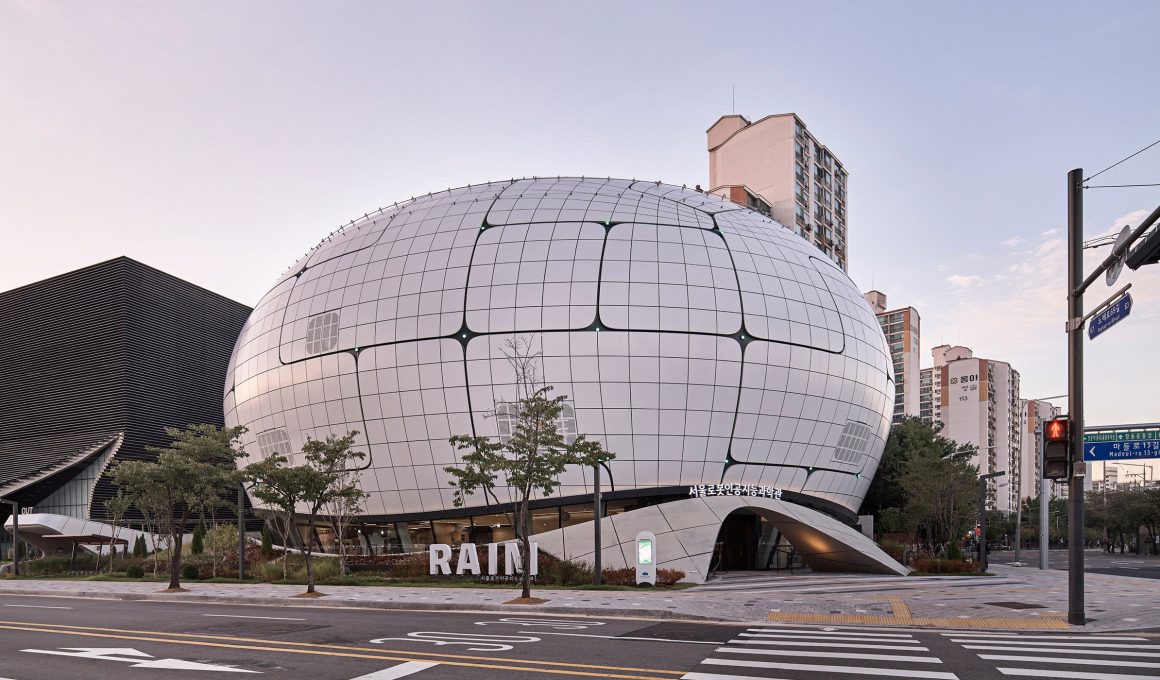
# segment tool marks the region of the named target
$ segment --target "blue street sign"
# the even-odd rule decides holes
[[[1114,303],[1092,318],[1088,329],[1089,339],[1093,339],[1129,315],[1132,304],[1131,294],[1125,294]]]
[[[1109,461],[1152,458],[1160,458],[1160,439],[1149,439],[1151,440],[1119,441],[1108,441],[1095,443],[1089,442],[1084,442],[1084,461]]]

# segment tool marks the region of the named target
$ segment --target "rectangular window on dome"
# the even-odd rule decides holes
[[[339,314],[336,310],[316,315],[310,318],[308,322],[306,336],[306,350],[308,355],[315,355],[333,350],[338,344]]]

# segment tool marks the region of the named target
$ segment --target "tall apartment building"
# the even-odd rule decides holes
[[[1006,476],[991,483],[988,499],[988,508],[1009,512],[1017,508],[1022,481],[1023,412],[1019,392],[1019,373],[1006,362],[977,358],[967,347],[942,345],[932,349],[934,365],[931,371],[931,421],[942,424],[942,434],[962,445],[975,447],[977,451],[972,462],[978,466],[980,474],[1002,471]]]
[[[1061,409],[1045,401],[1033,400],[1022,400],[1021,412],[1023,413],[1021,476],[1020,494],[1025,498],[1038,496],[1040,478],[1042,447],[1042,430],[1046,422],[1061,414]]]
[[[825,252],[843,271],[847,271],[847,196],[848,174],[839,159],[807,129],[805,124],[794,112],[767,116],[755,122],[736,114],[723,116],[707,130],[710,192],[759,211],[784,224]]]
[[[896,391],[894,405],[893,422],[898,423],[904,415],[920,416],[920,316],[916,309],[909,307],[887,310],[887,295],[877,290],[865,293],[864,297],[873,309],[889,344],[894,371]]]

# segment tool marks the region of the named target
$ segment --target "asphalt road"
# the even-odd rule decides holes
[[[1160,557],[1128,554],[1106,554],[1088,549],[1085,553],[1085,572],[1144,578],[1160,579]],[[1068,566],[1067,550],[1049,550],[1049,566],[1053,569],[1067,570]],[[1014,561],[1014,551],[992,551],[989,558],[991,562],[1009,563]],[[1026,564],[1038,565],[1039,550],[1022,550],[1020,560]]]
[[[294,680],[388,680],[405,677],[420,680],[499,678],[622,678],[634,680],[725,680],[741,678],[812,680],[896,677],[935,680],[986,680],[1016,677],[1079,677],[1102,680],[1160,677],[1160,635],[1116,636],[968,633],[871,628],[778,625],[744,626],[474,612],[434,612],[133,602],[89,599],[3,596],[0,600],[0,680],[235,678],[264,676]],[[1045,668],[1073,675],[1033,675]]]

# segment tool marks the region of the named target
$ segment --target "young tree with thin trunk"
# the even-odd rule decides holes
[[[116,542],[119,536],[120,525],[131,504],[131,499],[120,490],[117,493],[113,498],[109,499],[104,502],[110,521],[114,528],[113,534],[110,538],[109,545],[110,559],[108,569],[110,574],[113,572],[114,560],[116,553]]]
[[[303,497],[311,538],[315,535],[317,517],[325,508],[342,508],[347,517],[361,507],[362,502],[368,495],[357,486],[357,474],[352,474],[355,465],[366,455],[354,450],[353,446],[357,431],[352,431],[341,438],[331,434],[324,440],[308,439],[303,448],[305,461],[301,475],[303,486]],[[312,558],[312,541],[308,540],[304,550],[306,566],[308,593],[315,593]]]
[[[464,506],[464,496],[479,491],[494,499],[494,487],[501,481],[516,492],[513,504],[514,523],[521,550],[521,597],[530,598],[531,530],[530,499],[537,491],[548,497],[559,485],[558,478],[570,464],[591,467],[615,458],[599,442],[591,441],[581,434],[569,443],[561,433],[559,426],[567,395],[552,396],[553,387],[542,383],[539,377],[541,354],[533,349],[533,337],[509,339],[503,352],[515,374],[516,400],[498,402],[489,416],[503,415],[512,419],[510,436],[498,440],[485,436],[455,435],[448,441],[461,452],[461,465],[443,468],[454,478],[450,483],[455,488],[454,503],[457,508]]]
[[[288,459],[283,454],[276,454],[247,465],[242,471],[251,495],[266,506],[267,512],[273,515],[275,529],[282,543],[282,563],[283,581],[288,578],[287,562],[290,549],[291,535],[295,529],[294,515],[303,495],[302,483],[297,468],[288,466]]]
[[[313,537],[319,515],[327,505],[340,503],[348,507],[358,507],[367,494],[357,487],[356,478],[346,473],[366,454],[352,449],[358,431],[352,431],[341,438],[331,434],[324,440],[308,439],[303,448],[304,464],[290,467],[285,456],[277,454],[248,465],[244,472],[254,496],[286,517],[288,526],[293,526],[293,516],[301,509],[307,520],[309,535]],[[305,560],[308,593],[315,593],[313,570],[313,538],[304,541],[303,553]],[[283,561],[284,578],[286,573],[286,558],[284,552]]]
[[[165,428],[173,442],[169,447],[147,447],[149,451],[158,455],[157,461],[124,461],[117,464],[113,471],[114,482],[139,506],[137,499],[155,508],[169,547],[170,589],[180,589],[180,573],[183,537],[190,520],[211,503],[220,502],[223,493],[236,485],[239,474],[234,461],[245,453],[236,447],[238,438],[245,432],[245,427],[223,428],[204,424],[191,426],[185,429]]]

